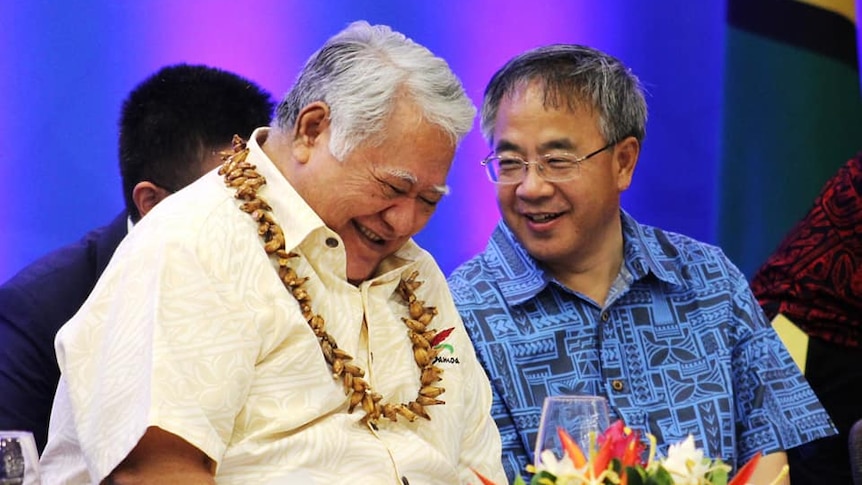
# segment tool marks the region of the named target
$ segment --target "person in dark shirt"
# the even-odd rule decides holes
[[[54,347],[54,338],[59,328],[74,315],[85,301],[127,230],[159,202],[221,163],[220,151],[230,149],[233,134],[248,136],[254,129],[269,124],[275,104],[272,96],[253,82],[230,72],[208,66],[177,64],[162,68],[136,86],[123,103],[119,125],[119,158],[125,209],[107,225],[91,231],[77,242],[55,250],[24,268],[0,287],[0,428],[32,431],[40,453],[46,443],[50,411],[59,376]]]
[[[770,320],[780,314],[786,317],[809,336],[804,375],[838,428],[838,435],[813,441],[787,451],[793,485],[836,483],[852,483],[848,447],[848,433],[853,423],[862,418],[862,404],[847,393],[862,387],[862,262],[862,151],[846,163],[825,184],[810,210],[788,233],[775,251],[758,270],[752,280],[752,289]]]

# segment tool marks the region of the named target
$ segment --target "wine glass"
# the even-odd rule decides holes
[[[39,456],[32,432],[26,431],[2,430],[0,434],[0,485],[40,485]]]
[[[597,436],[609,427],[609,408],[607,400],[602,396],[581,395],[547,396],[544,401],[536,442],[534,460],[537,466],[540,462],[540,455],[545,450],[552,450],[556,457],[560,458],[564,456],[564,451],[558,436],[557,428],[563,428],[586,455],[588,454],[591,431]]]

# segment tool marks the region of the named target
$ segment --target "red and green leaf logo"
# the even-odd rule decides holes
[[[430,343],[432,348],[436,348],[441,345],[444,348],[448,348],[451,352],[454,348],[449,344],[443,344],[443,340],[444,342],[454,330],[454,327],[451,327],[440,332],[434,337]]]
[[[454,353],[454,346],[444,341],[446,340],[454,330],[454,327],[440,331],[430,342],[432,348],[436,349],[441,352],[444,350],[448,350],[448,355],[442,355],[438,354],[434,359],[434,364],[439,363],[460,364],[458,357],[453,355]]]

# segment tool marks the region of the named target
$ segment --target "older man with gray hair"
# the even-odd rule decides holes
[[[388,27],[356,22],[329,40],[309,60],[279,108],[272,127],[256,129],[247,143],[238,137],[222,168],[171,197],[153,211],[124,242],[87,304],[58,336],[58,356],[63,374],[43,466],[50,483],[423,483],[476,483],[474,471],[503,482],[499,434],[490,413],[491,391],[436,262],[410,239],[424,226],[447,191],[446,180],[457,145],[472,125],[476,110],[444,60]]]

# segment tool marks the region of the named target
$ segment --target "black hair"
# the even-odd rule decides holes
[[[527,51],[511,59],[493,75],[485,90],[480,125],[483,136],[490,144],[500,104],[503,98],[510,95],[532,83],[537,83],[544,96],[543,103],[548,108],[573,110],[580,106],[595,110],[599,118],[599,128],[607,143],[616,143],[628,136],[634,136],[640,143],[646,135],[647,108],[643,86],[638,78],[619,59],[591,47],[575,44],[552,44]]]
[[[269,124],[275,104],[270,94],[251,81],[233,73],[202,65],[178,64],[162,68],[135,87],[123,103],[119,125],[119,163],[126,209],[134,222],[141,218],[132,198],[133,187],[141,181],[149,181],[172,192],[184,187],[203,175],[203,164],[215,152],[229,147],[234,133],[247,139],[255,128]]]

